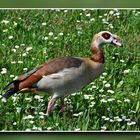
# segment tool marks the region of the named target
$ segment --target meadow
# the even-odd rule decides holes
[[[60,9],[36,10],[0,10],[0,130],[3,131],[81,131],[140,131],[140,10],[126,10],[110,9],[106,10],[96,9],[82,9],[76,10]],[[51,114],[48,118],[44,117],[44,113],[46,112],[48,101],[51,98],[46,94],[15,94],[6,101],[1,98],[4,93],[3,88],[11,81],[20,75],[26,72],[50,59],[62,56],[69,56],[90,57],[91,53],[89,48],[93,35],[103,30],[107,30],[120,36],[125,47],[121,48],[110,45],[104,45],[105,63],[105,69],[103,74],[95,81],[80,91],[69,96],[65,97],[65,110],[63,114],[60,113],[60,107],[59,109],[60,100],[57,101]]]

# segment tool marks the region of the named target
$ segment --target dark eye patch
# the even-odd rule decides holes
[[[102,37],[107,40],[110,39],[111,35],[108,33],[106,32],[102,34]]]

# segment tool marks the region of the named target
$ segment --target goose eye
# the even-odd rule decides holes
[[[104,33],[103,32],[102,37],[107,40],[110,39],[111,35],[108,33]]]

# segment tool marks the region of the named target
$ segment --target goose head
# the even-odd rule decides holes
[[[122,43],[121,43],[117,41],[121,38],[120,37],[116,35],[111,33],[112,32],[106,31],[103,31],[99,32],[99,33],[95,35],[94,40],[96,43],[97,44],[99,45],[104,44],[112,44],[116,46],[122,47],[123,46]]]

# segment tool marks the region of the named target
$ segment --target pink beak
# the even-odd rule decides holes
[[[114,38],[112,42],[112,44],[115,44],[113,45],[123,47],[123,44],[117,41],[118,40],[122,39],[118,36],[114,34],[114,36],[113,34]]]
[[[122,44],[115,39],[112,41],[112,45],[113,43],[116,47],[117,46],[123,47],[123,44]]]

